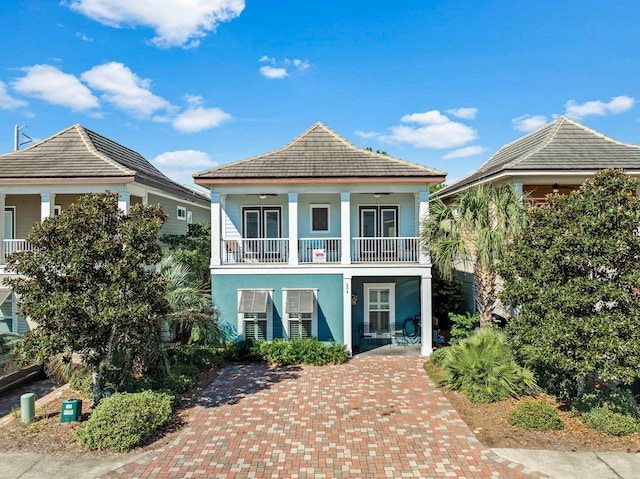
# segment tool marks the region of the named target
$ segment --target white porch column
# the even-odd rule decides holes
[[[350,192],[342,192],[341,197],[341,264],[351,264],[351,250],[350,213]],[[350,299],[349,304],[350,306]]]
[[[432,320],[432,283],[431,268],[427,268],[426,274],[423,274],[421,278],[421,356],[429,356],[432,352],[433,327]]]
[[[46,192],[41,194],[41,221],[44,221],[45,219],[54,215],[55,194]]]
[[[125,191],[126,192],[119,192],[118,203],[118,208],[128,215],[129,214],[130,200],[130,193]]]
[[[288,221],[289,231],[289,266],[297,266],[299,261],[298,242],[298,193],[288,193],[288,207],[289,223]]]
[[[5,256],[4,240],[6,239],[5,224],[5,214],[6,198],[6,194],[0,194],[0,211],[3,217],[1,222],[0,220],[0,264],[5,264]]]
[[[523,185],[521,181],[514,180],[512,183],[512,186],[517,196],[521,196],[523,193]]]
[[[419,225],[418,223],[419,243],[420,258],[419,262],[422,264],[430,264],[429,252],[427,247],[423,247],[421,239],[424,228],[424,221],[428,218],[429,212],[429,190],[423,191],[417,194],[418,206],[418,217]]]
[[[211,195],[211,266],[219,266],[221,263],[221,197],[220,193],[214,193],[212,190]]]
[[[343,277],[343,334],[344,336],[343,341],[351,355],[353,351],[352,342],[352,310],[351,297],[352,293],[351,289],[352,277],[346,274]]]

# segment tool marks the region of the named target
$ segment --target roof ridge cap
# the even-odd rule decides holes
[[[103,136],[84,127],[79,122],[71,126],[75,127],[80,137],[92,154],[115,167],[126,174],[136,174],[140,172],[127,168],[122,164],[99,151],[89,137],[88,132],[101,136]],[[105,137],[102,137],[112,142],[116,143],[120,146],[124,146],[116,142]]]

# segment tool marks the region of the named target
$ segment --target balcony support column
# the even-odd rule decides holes
[[[341,192],[341,252],[342,250],[341,259],[341,264],[346,265],[351,264],[351,241],[350,222],[351,218],[350,211],[350,192]]]
[[[343,342],[351,355],[353,350],[352,341],[352,308],[353,308],[351,300],[352,296],[352,276],[345,274],[343,278]]]
[[[221,197],[220,193],[215,193],[212,191],[210,196],[211,200],[211,266],[217,266],[221,265]]]
[[[427,246],[422,244],[422,234],[424,230],[424,224],[429,215],[429,190],[416,194],[416,199],[418,203],[418,232],[419,264],[431,265],[429,252]]]
[[[118,196],[118,208],[121,210],[127,215],[129,214],[130,200],[130,193],[126,192],[120,192]]]
[[[0,223],[0,260],[2,265],[6,264],[5,257],[5,241],[6,237],[5,226],[5,216],[6,198],[6,194],[0,194],[0,210],[3,214],[3,219]]]
[[[431,268],[427,268],[427,273],[422,275],[420,284],[421,290],[421,356],[430,356],[433,350],[432,344],[433,334],[432,300],[432,281]]]
[[[297,266],[299,262],[298,239],[298,193],[288,193],[288,225],[289,233],[288,231],[289,245],[288,249],[289,259],[289,266]]]
[[[54,193],[45,192],[41,194],[41,221],[43,221],[49,217],[54,216],[55,197]]]

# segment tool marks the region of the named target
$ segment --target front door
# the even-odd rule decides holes
[[[365,292],[364,317],[364,333],[382,337],[391,337],[392,328],[395,322],[395,285],[391,283],[368,283],[364,285]]]

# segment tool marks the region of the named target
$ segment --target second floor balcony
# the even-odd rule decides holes
[[[349,256],[344,258],[342,238],[300,238],[297,242],[297,257],[293,255],[291,241],[287,238],[222,240],[220,244],[222,264],[228,265],[235,264],[241,265],[262,264],[299,264],[382,263],[421,263],[421,243],[419,237],[385,237],[381,238],[367,237],[355,237],[350,240]]]

